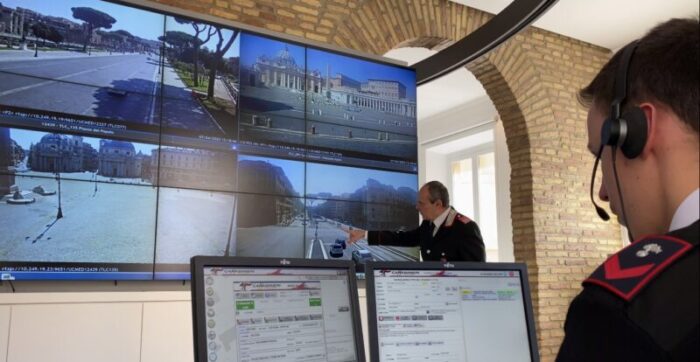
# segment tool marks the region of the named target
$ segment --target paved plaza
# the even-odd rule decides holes
[[[185,264],[189,263],[191,256],[202,255],[224,256],[227,246],[235,249],[236,241],[236,235],[232,219],[233,215],[235,198],[233,194],[195,190],[160,188],[158,198],[158,220],[156,250],[156,263],[176,263]]]
[[[335,105],[317,95],[308,95],[315,101],[309,101],[305,109],[303,93],[280,88],[252,87],[248,86],[242,88],[241,101],[240,136],[242,140],[274,144],[283,143],[303,146],[305,145],[341,151],[379,155],[395,159],[416,160],[416,134],[415,119],[368,109]]]
[[[237,239],[236,256],[254,256],[304,258],[304,228],[300,221],[295,221],[289,226],[283,226],[273,225],[257,227],[242,228],[238,228],[237,233]],[[240,209],[239,212],[245,212]]]
[[[43,196],[29,192],[26,197],[35,198],[36,202],[25,205],[12,205],[0,201],[0,260],[55,262],[152,263],[156,223],[155,207],[157,201],[155,187],[139,185],[100,184],[96,193],[94,182],[61,180],[61,206],[64,218],[56,220],[59,195]],[[56,180],[16,176],[15,183],[25,192],[40,184],[47,191],[58,191],[58,184]]]

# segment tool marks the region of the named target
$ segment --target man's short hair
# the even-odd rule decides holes
[[[699,105],[700,100],[699,93],[698,69],[700,49],[700,31],[698,19],[672,19],[656,26],[640,39],[631,61],[628,72],[628,93],[627,104],[637,105],[645,101],[656,101],[667,105],[681,120],[698,134],[700,118]],[[586,107],[595,106],[599,107],[610,106],[615,95],[614,84],[624,47],[616,53],[601,70],[591,83],[579,92],[579,102]],[[627,108],[623,103],[622,112]]]
[[[450,207],[449,198],[449,194],[447,188],[443,184],[438,181],[430,181],[423,186],[427,189],[429,195],[429,199],[432,204],[439,200],[441,201],[444,207]]]

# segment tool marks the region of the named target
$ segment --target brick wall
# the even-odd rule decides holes
[[[515,259],[528,264],[541,355],[544,362],[553,360],[563,335],[562,327],[569,301],[580,291],[580,281],[620,245],[619,231],[615,225],[599,221],[588,199],[588,184],[593,160],[586,148],[585,112],[576,101],[576,91],[588,82],[610,55],[607,50],[542,30],[529,28],[486,55],[466,66],[483,85],[504,123],[511,164],[511,205]],[[368,53],[381,54],[395,47],[416,46],[440,49],[465,36],[489,20],[492,15],[442,0],[156,0],[160,3],[276,31]]]
[[[593,160],[586,147],[587,139],[585,122],[586,112],[578,104],[575,93],[590,80],[608,58],[607,50],[538,29],[530,28],[507,42],[496,50],[467,66],[483,85],[503,120],[510,156],[511,170],[511,205],[515,259],[528,263],[538,329],[538,337],[543,360],[553,360],[563,336],[562,326],[569,302],[580,290],[580,282],[607,256],[621,246],[618,227],[599,221],[590,203],[587,192]]]

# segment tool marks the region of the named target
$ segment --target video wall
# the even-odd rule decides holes
[[[416,260],[419,252],[412,248],[368,246],[364,240],[353,245],[343,244],[349,228],[407,230],[417,226],[416,81],[412,69],[329,51],[198,20],[98,0],[3,0],[0,4],[0,278],[5,279],[189,279],[189,257],[200,255],[354,259],[365,249],[377,260]]]

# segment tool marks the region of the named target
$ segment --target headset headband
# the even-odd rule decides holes
[[[627,90],[628,86],[627,81],[631,59],[638,45],[638,41],[635,41],[627,45],[622,54],[622,58],[619,65],[615,80],[615,99],[613,99],[611,106],[611,119],[619,119],[621,115],[621,107],[627,96]]]

